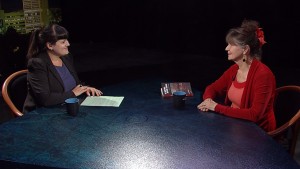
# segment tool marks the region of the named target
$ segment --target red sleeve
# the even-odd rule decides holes
[[[227,93],[227,91],[231,84],[233,79],[234,79],[238,68],[237,65],[233,65],[223,73],[221,77],[214,82],[208,86],[207,86],[203,95],[203,99],[206,100],[204,99],[210,98],[214,99],[219,96],[225,96]]]

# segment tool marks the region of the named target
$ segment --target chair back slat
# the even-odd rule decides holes
[[[290,155],[294,156],[295,150],[296,145],[299,133],[300,125],[299,121],[300,117],[300,86],[290,85],[287,86],[283,86],[276,89],[276,93],[274,103],[274,110],[276,121],[277,128],[274,130],[267,133],[285,147],[287,147],[287,151],[291,154]]]
[[[7,77],[2,86],[2,95],[5,101],[11,110],[14,116],[21,116],[23,115],[22,111],[24,102],[27,95],[27,74],[28,70],[27,69],[25,70],[21,70],[14,73]]]
[[[17,77],[11,81],[11,85],[8,86],[8,93],[12,101],[18,110],[22,111],[25,99],[26,99],[27,91],[27,74],[21,74],[21,75]]]

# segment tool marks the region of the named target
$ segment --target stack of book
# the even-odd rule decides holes
[[[187,97],[190,97],[194,95],[192,91],[191,85],[190,82],[173,82],[167,83],[169,82],[165,82],[161,83],[161,93],[162,97],[172,97],[174,92],[179,91],[183,91],[185,92]]]

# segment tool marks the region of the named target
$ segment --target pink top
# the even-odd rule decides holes
[[[228,91],[228,97],[231,102],[232,102],[231,107],[236,108],[240,108],[242,95],[243,93],[246,82],[241,82],[241,83],[236,80],[234,81],[233,81],[231,86],[230,87]]]

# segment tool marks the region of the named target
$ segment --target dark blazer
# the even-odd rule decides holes
[[[24,103],[23,112],[24,113],[31,111],[39,107],[46,106],[51,106],[63,103],[66,99],[72,97],[76,97],[72,91],[65,91],[63,82],[60,76],[55,67],[52,63],[49,56],[45,51],[36,57],[28,60],[27,66],[28,70],[27,81],[28,91],[26,99]],[[79,79],[74,67],[73,63],[73,59],[70,54],[65,56],[61,57],[62,61],[66,66],[75,80],[77,85],[80,84]]]

